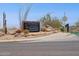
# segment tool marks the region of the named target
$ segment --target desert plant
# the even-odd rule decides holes
[[[59,28],[59,30],[61,26],[62,28],[62,22],[60,21],[61,20],[56,17],[52,19],[54,20],[51,21],[51,26],[54,28]]]
[[[31,4],[26,10],[24,16],[23,15],[23,20],[27,20],[27,17],[31,9],[31,5],[32,6]]]
[[[3,13],[3,30],[5,34],[7,34],[7,30],[6,21],[6,15],[4,11]]]
[[[20,29],[22,29],[22,20],[21,9],[19,11],[19,19]]]
[[[62,20],[63,26],[65,26],[66,25],[67,17],[64,11],[64,17],[63,15]]]
[[[16,33],[20,33],[23,32],[19,29],[18,29],[14,32]]]
[[[21,14],[21,8],[19,12],[19,16],[20,26],[21,30],[24,30],[23,26],[24,28],[23,22],[26,21],[27,21],[27,17],[31,8],[31,4],[26,10],[25,12]]]
[[[61,20],[56,17],[53,17],[53,19],[50,15],[50,14],[45,15],[47,16],[42,17],[41,21],[43,25],[41,26],[46,27],[48,25],[54,28],[60,28],[62,26],[62,22],[60,21]]]
[[[75,21],[75,26],[78,27],[79,27],[79,19],[76,23]]]
[[[27,37],[29,32],[29,30],[25,29],[27,30],[23,30],[24,36],[25,37]]]

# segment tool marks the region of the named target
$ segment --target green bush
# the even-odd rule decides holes
[[[56,17],[54,17],[52,18],[48,13],[47,15],[41,18],[41,21],[43,25],[43,27],[46,27],[48,25],[54,28],[60,28],[62,26],[62,22],[60,21],[61,20]]]

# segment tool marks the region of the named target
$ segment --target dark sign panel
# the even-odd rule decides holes
[[[26,29],[27,29],[31,32],[39,32],[40,30],[40,22],[32,21],[24,21],[23,24],[23,28]]]

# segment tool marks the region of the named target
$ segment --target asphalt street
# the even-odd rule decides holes
[[[50,42],[29,42],[31,43],[23,42],[12,42],[0,43],[0,56],[79,56],[79,41],[50,41],[52,42],[48,41]]]

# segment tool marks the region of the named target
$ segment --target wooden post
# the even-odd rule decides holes
[[[7,34],[7,30],[6,21],[6,15],[4,11],[3,13],[3,30],[5,34]]]

